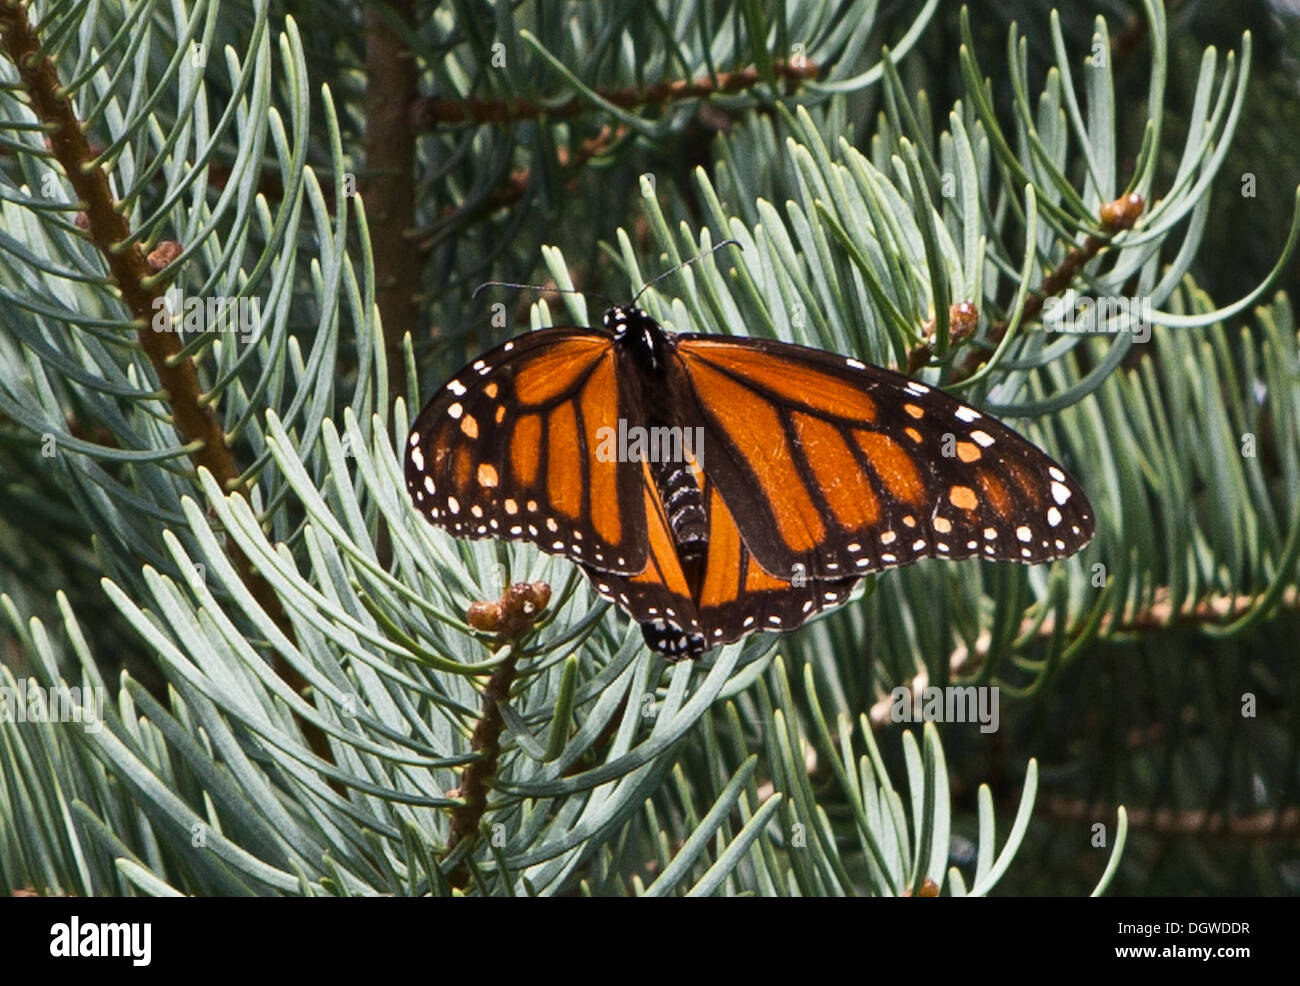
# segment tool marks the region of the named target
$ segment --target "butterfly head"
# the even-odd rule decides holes
[[[610,307],[604,314],[602,324],[606,330],[613,333],[616,343],[627,348],[641,366],[655,374],[663,368],[668,335],[658,322],[644,311],[634,306],[622,307]]]
[[[643,310],[634,306],[616,306],[606,309],[602,321],[603,327],[620,338],[630,333],[637,333],[645,330],[647,325],[659,328],[656,322]]]

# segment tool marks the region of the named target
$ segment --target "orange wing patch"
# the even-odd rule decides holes
[[[563,403],[550,413],[548,423],[547,492],[552,505],[558,513],[570,519],[576,519],[582,508],[582,470],[576,441],[577,427],[576,415],[572,403]]]
[[[742,455],[770,503],[779,534],[789,549],[800,554],[812,551],[825,535],[825,528],[795,467],[780,419],[771,404],[754,400],[750,391],[703,361],[696,361],[696,392],[709,411],[717,417]]]
[[[766,391],[784,400],[810,411],[861,423],[871,423],[876,419],[877,409],[873,400],[860,389],[814,367],[798,363],[756,350],[739,350],[727,341],[713,343],[697,339],[692,341],[688,356],[694,363],[692,373],[703,363],[740,378],[750,387]]]
[[[645,501],[649,554],[645,569],[631,580],[635,583],[653,581],[663,585],[671,595],[687,601],[691,599],[692,593],[677,555],[667,517],[657,494],[648,463],[643,468],[645,479]]]
[[[515,425],[514,432],[509,441],[511,468],[514,476],[522,486],[531,487],[535,481],[541,452],[541,418],[537,415],[531,414],[520,417]]]
[[[608,461],[601,461],[592,451],[598,445],[598,436],[602,428],[616,428],[619,411],[618,391],[613,358],[603,361],[592,373],[581,393],[579,404],[587,450],[585,461],[590,472],[588,479],[590,518],[599,536],[610,544],[620,542],[623,528],[618,498],[618,471],[620,465],[616,457]]]
[[[597,360],[607,356],[610,349],[609,340],[594,335],[589,339],[574,339],[563,347],[537,356],[527,365],[526,370],[515,383],[515,396],[523,407],[534,407],[555,401],[576,385],[579,380],[590,371]]]
[[[990,469],[981,469],[978,474],[978,481],[985,500],[991,504],[998,515],[1004,519],[1011,517],[1014,511],[1014,504],[1005,486]]]
[[[459,489],[464,489],[468,487],[471,470],[471,458],[469,446],[458,447],[454,455],[453,471],[454,481]]]
[[[706,513],[710,520],[708,546],[700,588],[697,597],[697,602],[702,605],[716,606],[735,599],[739,591],[740,570],[737,561],[741,556],[744,546],[738,529],[731,514],[721,504],[721,499],[714,489],[709,499]]]
[[[894,499],[913,505],[921,504],[925,497],[925,487],[915,461],[897,441],[882,433],[858,430],[853,432],[854,439],[866,454],[871,465]]]
[[[812,469],[819,488],[826,499],[839,526],[846,531],[856,531],[876,523],[879,516],[879,504],[870,483],[859,467],[855,457],[839,430],[824,420],[797,412],[792,415],[792,421],[804,455]]]

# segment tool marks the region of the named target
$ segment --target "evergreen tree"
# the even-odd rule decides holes
[[[822,2],[606,3],[89,2],[0,4],[0,754],[0,891],[48,894],[568,894],[1293,893],[1300,889],[1300,672],[1293,656],[1300,597],[1300,361],[1289,289],[1295,286],[1298,24],[1267,5],[1101,1],[1058,14],[1047,5]],[[1070,561],[1036,567],[926,561],[870,579],[850,602],[792,635],[754,635],[696,661],[667,665],[570,565],[517,543],[456,540],[425,522],[406,497],[400,456],[421,401],[468,359],[530,326],[599,320],[581,294],[471,293],[485,279],[548,283],[622,298],[729,237],[739,242],[657,282],[639,303],[668,328],[792,340],[912,373],[998,415],[1072,469],[1097,507],[1097,538]],[[933,685],[999,689],[999,725],[905,723]],[[482,617],[513,583],[542,584],[538,619],[506,628]]]

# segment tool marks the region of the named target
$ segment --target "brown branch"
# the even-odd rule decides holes
[[[447,846],[449,852],[462,841],[475,839],[488,806],[488,796],[497,775],[501,750],[500,739],[504,725],[499,706],[507,701],[515,677],[518,655],[513,645],[511,655],[495,669],[483,691],[482,713],[472,733],[471,748],[477,756],[463,769],[460,786],[447,794],[462,801],[452,809],[450,830]],[[551,587],[543,582],[513,584],[508,587],[498,601],[472,603],[466,621],[477,630],[496,635],[500,642],[515,645],[527,634],[550,600]],[[462,864],[449,875],[454,885],[463,886],[468,882],[468,868]]]
[[[418,67],[415,58],[380,8],[369,4],[365,10],[366,38],[365,150],[368,175],[364,190],[376,276],[375,298],[382,322],[388,365],[391,400],[405,392],[402,337],[420,324],[419,308],[421,260],[410,242],[415,226],[415,174],[416,136],[409,124],[409,107],[418,95]],[[414,0],[388,0],[388,11],[410,29],[414,31]]]
[[[1169,589],[1162,587],[1155,591],[1153,601],[1144,608],[1128,613],[1117,621],[1108,613],[1102,619],[1098,629],[1098,637],[1105,638],[1134,633],[1176,629],[1216,628],[1226,626],[1247,615],[1258,602],[1259,596],[1245,595],[1219,596],[1184,605],[1176,611],[1169,599]],[[991,635],[985,634],[977,640],[975,654],[971,654],[964,644],[951,653],[949,667],[955,672],[969,673],[987,658]],[[1023,622],[1018,634],[1021,639],[1032,632],[1036,641],[1046,642],[1055,634],[1055,614],[1049,614],[1035,630],[1034,620],[1028,618]],[[1283,592],[1276,604],[1276,610],[1300,611],[1300,590],[1292,586]]]
[[[1192,837],[1221,834],[1252,841],[1290,839],[1300,835],[1300,808],[1272,809],[1249,815],[1226,815],[1222,812],[1199,809],[1176,810],[1167,808],[1154,811],[1139,808],[1126,811],[1130,829],[1149,831],[1159,835]],[[1117,805],[1102,803],[1091,804],[1081,799],[1057,797],[1046,799],[1035,811],[1039,816],[1056,820],[1086,822],[1115,819]]]
[[[514,170],[498,188],[469,206],[449,205],[442,210],[439,219],[443,222],[460,213],[460,224],[471,223],[513,205],[523,197],[531,180],[532,170],[528,165]],[[582,171],[592,159],[606,153],[615,142],[626,135],[628,129],[621,125],[617,127],[604,126],[594,137],[584,139],[573,152],[564,147],[557,148],[556,157],[562,175],[561,180],[567,190],[573,191]],[[427,228],[420,233],[422,239],[427,240],[433,234],[433,229]],[[427,242],[421,244],[421,250],[427,249]]]
[[[1117,622],[1108,614],[1102,621],[1099,632],[1106,635],[1176,628],[1223,627],[1243,617],[1258,603],[1260,597],[1251,595],[1218,596],[1185,605],[1176,611],[1169,599],[1169,590],[1161,586],[1154,594],[1154,601],[1147,607],[1125,616]],[[1292,610],[1300,608],[1300,590],[1293,586],[1282,593],[1275,606],[1279,610]],[[1040,638],[1048,638],[1054,633],[1054,614],[1048,614],[1039,631]]]
[[[151,331],[156,294],[142,285],[152,275],[141,245],[117,249],[132,234],[126,217],[117,211],[104,167],[84,168],[93,158],[93,152],[59,80],[54,63],[49,57],[38,57],[39,43],[22,2],[13,7],[0,5],[0,17],[5,47],[20,75],[36,117],[50,128],[49,145],[85,208],[88,221],[87,232],[103,256],[138,329],[138,338],[170,400],[174,422],[184,441],[201,443],[191,456],[196,465],[206,467],[226,489],[233,489],[239,473],[214,410],[201,404],[197,371],[191,359],[175,359],[183,347],[177,333]]]
[[[1245,616],[1258,602],[1258,596],[1242,595],[1213,597],[1175,610],[1169,599],[1169,590],[1162,587],[1156,591],[1154,601],[1143,609],[1127,614],[1116,622],[1109,613],[1103,618],[1098,629],[1098,639],[1129,633],[1225,626]],[[963,643],[948,656],[948,667],[951,674],[969,675],[987,659],[992,637],[986,629],[976,641],[974,653]],[[1031,617],[1023,621],[1017,635],[1018,639],[1033,634],[1033,641],[1044,642],[1051,640],[1055,632],[1054,614],[1049,614],[1037,627]],[[873,728],[877,730],[889,725],[893,699],[889,694],[873,703],[868,715]],[[1292,587],[1284,591],[1276,604],[1276,610],[1300,611],[1300,589]],[[929,684],[929,675],[924,671],[902,685],[914,696]]]
[[[962,301],[951,305],[949,312],[949,345],[954,348],[971,336],[978,327],[979,310],[976,305],[968,301]],[[931,340],[935,330],[934,319],[930,318],[922,331],[923,340],[908,352],[907,374],[913,374],[928,363],[933,355],[933,344]]]
[[[25,4],[0,2],[0,33],[5,51],[17,69],[34,114],[48,129],[48,148],[61,166],[83,206],[85,235],[99,250],[137,329],[137,342],[150,361],[171,410],[172,421],[184,444],[196,445],[190,456],[195,468],[206,468],[227,493],[239,489],[240,471],[214,407],[204,404],[197,369],[192,359],[181,356],[182,343],[178,332],[154,332],[151,326],[157,300],[163,297],[161,283],[145,284],[155,273],[141,244],[122,247],[132,233],[127,217],[117,209],[104,166],[90,166],[96,156],[67,95],[63,92],[55,64],[49,56],[40,56],[37,32],[28,17]],[[291,639],[292,632],[278,598],[241,550],[232,544],[227,548],[232,561],[250,593]],[[307,683],[286,663],[276,660],[276,673],[301,693]],[[304,729],[317,753],[329,754],[323,738],[304,723]]]
[[[411,127],[417,131],[431,131],[442,125],[473,123],[507,123],[547,116],[551,118],[569,118],[600,109],[598,105],[578,96],[558,106],[548,107],[527,99],[451,99],[426,96],[415,100],[411,107]],[[760,84],[764,79],[756,67],[749,67],[738,71],[718,74],[715,78],[667,81],[644,87],[631,87],[609,91],[595,90],[603,100],[621,109],[743,92]],[[816,77],[820,67],[808,60],[790,61],[778,60],[773,65],[774,75],[783,80],[797,82]]]
[[[1043,279],[1037,289],[1028,293],[1020,324],[1028,324],[1038,318],[1048,298],[1058,295],[1071,285],[1082,269],[1098,255],[1117,234],[1133,227],[1146,207],[1141,195],[1131,194],[1103,205],[1099,211],[1100,222],[1105,234],[1099,236],[1088,235],[1083,243],[1071,249],[1060,265]],[[956,382],[971,376],[990,355],[982,348],[972,348],[964,357],[952,382]],[[933,354],[928,335],[908,353],[908,372],[912,373],[929,362]],[[986,341],[987,347],[994,348],[1006,334],[1010,323],[1002,321],[994,325]]]
[[[517,657],[513,655],[496,668],[484,689],[482,714],[475,726],[471,741],[471,749],[479,756],[464,768],[460,787],[448,793],[460,798],[463,803],[453,808],[450,833],[447,845],[448,850],[453,849],[461,840],[477,837],[479,823],[486,812],[488,791],[497,772],[500,753],[500,740],[503,724],[499,706],[508,699],[515,675]]]

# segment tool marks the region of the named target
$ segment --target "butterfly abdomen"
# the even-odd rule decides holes
[[[702,494],[691,469],[685,461],[652,463],[652,470],[659,494],[665,510],[678,554],[683,562],[697,561],[703,558],[707,547],[707,520],[705,515]]]

